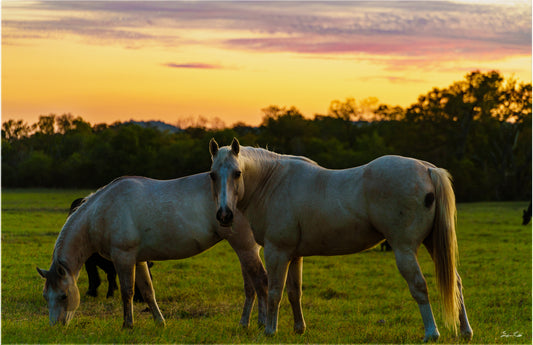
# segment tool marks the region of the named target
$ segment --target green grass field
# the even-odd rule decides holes
[[[377,248],[354,255],[331,257],[310,257],[304,259],[302,304],[308,328],[304,335],[294,334],[291,310],[285,294],[281,304],[278,335],[267,339],[256,324],[257,310],[253,311],[253,321],[247,330],[238,325],[244,297],[238,259],[225,241],[196,257],[177,261],[156,262],[152,271],[157,300],[167,322],[167,328],[156,328],[149,313],[141,313],[145,305],[135,304],[135,326],[133,330],[122,330],[122,307],[118,292],[110,299],[105,299],[106,281],[99,289],[100,296],[96,298],[84,296],[88,286],[86,272],[82,270],[78,283],[82,297],[81,304],[74,319],[68,327],[49,327],[48,311],[42,295],[43,279],[36,272],[35,266],[48,269],[55,240],[65,220],[71,201],[90,192],[77,190],[2,190],[2,287],[1,322],[3,343],[417,343],[423,341],[424,331],[418,308],[396,268],[392,252],[382,252]],[[462,276],[467,310],[474,333],[473,343],[532,343],[532,237],[531,226],[520,226],[522,210],[528,202],[508,203],[479,203],[458,205],[458,237],[460,252],[460,272]],[[444,327],[435,285],[433,262],[423,247],[418,254],[430,291],[430,296],[441,335],[440,343],[464,343]]]

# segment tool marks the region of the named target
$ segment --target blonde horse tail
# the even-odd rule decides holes
[[[430,168],[429,173],[435,189],[436,197],[435,214],[434,225],[430,240],[432,249],[432,255],[435,266],[437,285],[441,298],[443,304],[445,324],[456,331],[459,320],[460,300],[460,292],[457,283],[456,269],[458,262],[458,250],[455,227],[456,225],[456,212],[455,197],[452,185],[452,177],[445,169],[437,168]]]

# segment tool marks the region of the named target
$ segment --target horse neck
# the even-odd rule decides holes
[[[251,157],[245,157],[244,162],[244,169],[245,173],[244,175],[245,193],[239,205],[245,211],[251,204],[258,201],[265,201],[266,196],[265,192],[270,184],[279,164],[279,159],[255,159]]]
[[[72,275],[77,278],[79,272],[86,261],[94,251],[90,243],[90,240],[88,235],[87,226],[81,225],[80,215],[76,213],[73,217],[69,217],[56,241],[53,257],[54,262],[62,264],[68,271]]]

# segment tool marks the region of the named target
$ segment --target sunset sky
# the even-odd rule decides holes
[[[93,123],[138,120],[161,120],[174,125],[181,119],[203,117],[210,119],[217,117],[230,126],[239,121],[258,126],[263,116],[261,109],[272,105],[297,107],[307,117],[326,113],[331,101],[375,97],[383,104],[408,106],[434,87],[445,87],[474,70],[498,70],[507,78],[512,76],[523,82],[531,82],[531,1],[496,1],[434,1],[252,2],[188,1],[170,2],[8,1],[2,1],[2,120],[23,119],[31,124],[41,115],[71,113]]]

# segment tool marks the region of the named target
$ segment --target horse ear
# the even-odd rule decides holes
[[[41,270],[41,269],[37,267],[38,268],[36,268],[38,272],[41,277],[46,279],[48,274],[48,271],[44,270]]]
[[[240,148],[240,144],[238,140],[234,137],[232,142],[231,145],[232,152],[236,155],[240,154],[239,153]]]
[[[209,143],[209,150],[212,157],[215,156],[219,149],[219,148],[218,144],[214,138],[211,138],[210,142]]]

